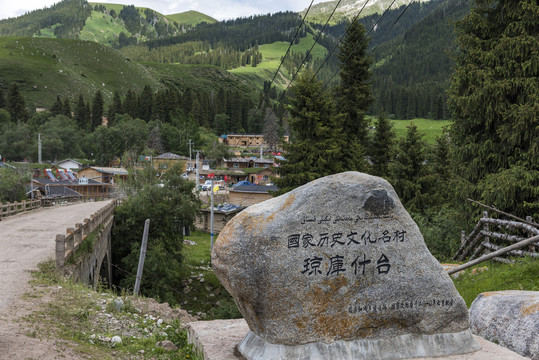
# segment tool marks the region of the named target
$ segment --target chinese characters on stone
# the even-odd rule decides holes
[[[348,233],[337,232],[333,233],[319,233],[316,237],[309,233],[299,234],[293,234],[288,236],[288,248],[317,248],[315,247],[327,248],[368,245],[377,243],[402,242],[406,241],[406,231],[400,230],[393,231],[383,230],[380,234],[376,234],[367,229],[362,232],[351,231]],[[304,259],[303,267],[301,273],[308,275],[338,275],[350,270],[356,276],[360,276],[365,275],[365,270],[366,266],[372,263],[376,268],[377,274],[387,274],[390,270],[391,266],[389,258],[385,254],[381,253],[380,258],[373,260],[367,259],[365,254],[358,256],[348,264],[343,255],[337,255],[330,257],[324,262],[323,258],[316,256]],[[328,266],[321,266],[326,263]],[[329,269],[326,271],[321,269]]]

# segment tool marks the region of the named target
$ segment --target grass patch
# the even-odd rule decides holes
[[[539,260],[531,258],[524,259],[518,259],[515,264],[505,264],[494,262],[486,262],[466,270],[455,279],[453,280],[457,289],[466,302],[468,308],[479,293],[486,292],[508,290],[516,290],[539,291]],[[478,269],[486,267],[489,268],[482,271]]]
[[[188,310],[191,314],[200,316],[205,319],[221,319],[240,318],[242,317],[233,299],[219,281],[213,272],[210,260],[210,235],[201,231],[196,231],[185,238],[196,243],[195,245],[190,245],[184,244],[182,252],[184,256],[182,273],[183,275],[182,281],[184,285],[184,291],[181,297],[182,308]]]
[[[42,304],[31,314],[23,319],[32,326],[27,335],[39,339],[50,338],[80,354],[96,359],[151,359],[199,359],[187,343],[187,333],[178,320],[170,320],[147,314],[131,305],[132,297],[124,294],[120,297],[107,289],[100,288],[97,292],[81,284],[72,283],[68,281],[57,281],[54,272],[54,261],[39,264],[39,270],[33,273],[32,285],[50,289],[50,300]],[[169,340],[179,348],[174,351],[166,351],[157,345],[158,341]],[[120,344],[111,341],[115,335],[121,338]],[[118,308],[117,303],[121,301],[122,306]]]
[[[123,31],[127,37],[132,35],[125,27],[122,20],[113,18],[109,15],[101,12],[93,11],[91,15],[86,21],[84,27],[80,33],[79,38],[82,40],[94,41],[109,46],[118,46],[118,35]]]
[[[397,137],[398,138],[404,137],[407,131],[407,126],[413,121],[418,128],[419,132],[424,135],[423,139],[428,143],[435,144],[435,140],[437,136],[441,136],[443,133],[443,129],[451,124],[451,121],[447,120],[436,120],[420,118],[409,120],[391,120],[394,129]]]

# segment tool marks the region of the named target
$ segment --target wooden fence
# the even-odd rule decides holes
[[[9,203],[4,204],[0,204],[0,219],[9,216],[13,215],[38,208],[42,207],[41,200],[25,200],[25,201]]]
[[[451,274],[487,260],[492,260],[505,263],[513,263],[513,260],[501,256],[518,257],[528,257],[539,258],[539,224],[533,222],[531,217],[523,219],[475,201],[468,199],[473,202],[506,217],[509,217],[516,220],[509,220],[489,217],[488,212],[483,212],[483,216],[478,222],[470,234],[466,237],[463,231],[461,238],[461,245],[452,259],[462,261],[468,259],[467,263],[451,269],[448,273]]]
[[[66,233],[68,235],[60,234],[56,235],[56,270],[63,271],[64,265],[73,255],[82,243],[89,235],[100,227],[105,228],[108,223],[112,218],[117,201],[112,201],[111,203],[88,218],[84,219],[83,223],[77,223],[74,228],[67,228]]]

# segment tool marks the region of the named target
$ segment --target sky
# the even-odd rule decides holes
[[[150,8],[165,15],[192,10],[198,11],[208,15],[218,20],[222,20],[260,14],[274,13],[280,11],[300,11],[305,9],[310,5],[310,0],[103,0],[95,2],[108,3],[112,3],[137,6]],[[0,0],[0,19],[19,16],[30,11],[50,6],[61,1],[57,0]],[[322,0],[315,0],[314,3],[322,2]]]

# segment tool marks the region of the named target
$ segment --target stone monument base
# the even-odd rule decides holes
[[[240,354],[237,348],[238,345],[249,331],[247,323],[242,319],[235,319],[233,320],[223,320],[201,321],[193,322],[188,324],[188,340],[194,347],[201,357],[206,360],[245,360],[246,358]],[[416,360],[527,360],[525,358],[512,351],[488,341],[475,335],[474,339],[481,345],[482,349],[478,351],[466,354],[456,355],[451,355],[440,357],[423,357]]]
[[[385,339],[360,339],[349,341],[337,341],[330,344],[320,343],[312,343],[291,346],[269,343],[251,331],[247,335],[238,346],[238,350],[247,358],[251,360],[285,359],[320,360],[329,359],[352,360],[389,360],[406,359],[420,357],[437,357],[458,354],[464,354],[477,351],[482,348],[474,339],[470,329],[461,332],[427,335],[407,334]]]

